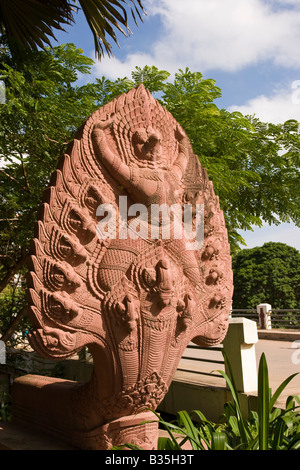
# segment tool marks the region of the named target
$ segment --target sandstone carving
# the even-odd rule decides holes
[[[53,175],[38,218],[36,235],[32,244],[28,281],[29,313],[33,327],[30,338],[33,348],[43,356],[58,360],[69,357],[87,345],[93,356],[94,372],[91,381],[85,384],[33,376],[19,378],[14,385],[14,414],[42,425],[45,429],[81,448],[104,449],[129,437],[146,448],[156,448],[157,425],[144,424],[137,432],[136,422],[145,419],[145,409],[156,409],[166,394],[184,350],[189,342],[210,346],[221,342],[226,334],[232,294],[232,278],[230,252],[223,215],[207,173],[201,166],[184,131],[171,115],[141,85],[97,110],[87,119]],[[185,232],[179,238],[176,231],[184,223],[171,211],[169,219],[151,209],[163,205],[192,209],[191,227],[195,227],[197,216],[195,207],[204,207],[204,222],[203,241],[191,250],[190,240]],[[142,218],[138,210],[143,207],[147,209]],[[170,236],[163,236],[168,228]]]

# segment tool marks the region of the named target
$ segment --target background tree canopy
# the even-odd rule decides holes
[[[93,111],[117,96],[142,82],[173,115],[186,131],[202,165],[207,169],[224,212],[233,255],[244,241],[238,233],[238,229],[251,229],[252,225],[260,225],[264,222],[275,223],[294,221],[299,227],[299,169],[300,143],[298,122],[291,120],[279,125],[263,123],[257,119],[219,109],[214,101],[222,94],[213,79],[204,79],[200,72],[180,69],[172,81],[169,72],[148,66],[142,69],[137,66],[130,76],[111,81],[103,77],[81,86],[77,77],[87,77],[94,62],[83,55],[81,50],[70,44],[38,52],[30,51],[12,56],[2,37],[2,47],[0,53],[0,79],[6,83],[6,103],[0,107],[0,293],[11,282],[15,274],[26,270],[25,261],[43,191],[47,185],[61,155],[78,128]],[[18,296],[18,309],[22,304]]]
[[[254,308],[261,303],[270,303],[274,309],[300,308],[300,252],[294,248],[282,243],[269,242],[260,247],[242,250],[233,257],[234,285],[233,308],[237,309]]]

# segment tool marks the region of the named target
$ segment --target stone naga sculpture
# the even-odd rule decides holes
[[[36,237],[33,241],[28,281],[29,287],[29,313],[33,327],[30,337],[31,345],[40,355],[57,360],[69,357],[87,345],[93,356],[94,370],[92,379],[86,384],[36,376],[25,376],[15,381],[14,388],[14,403],[15,415],[34,422],[80,448],[104,449],[129,441],[148,449],[155,448],[157,436],[157,425],[152,423],[136,428],[135,424],[155,415],[142,410],[156,409],[166,394],[184,350],[189,342],[210,346],[221,342],[226,335],[232,294],[232,277],[230,251],[223,215],[206,172],[201,166],[184,131],[170,114],[141,85],[94,112],[83,125],[53,176],[38,218]],[[202,224],[203,238],[194,246],[185,231],[179,237],[176,231],[184,224],[173,210],[162,216],[152,208],[192,208],[190,222],[195,225],[197,207],[204,208]],[[169,236],[164,236],[164,230],[169,230]]]

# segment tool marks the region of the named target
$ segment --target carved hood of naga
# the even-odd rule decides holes
[[[101,388],[100,396],[104,408],[130,412],[136,411],[141,405],[155,408],[164,396],[173,377],[183,352],[189,342],[210,346],[221,342],[226,334],[233,290],[230,252],[223,214],[206,171],[201,166],[184,131],[176,121],[144,87],[140,85],[94,112],[86,121],[60,162],[45,195],[38,218],[36,233],[32,246],[28,279],[29,312],[33,327],[30,338],[33,348],[43,356],[55,359],[67,358],[87,345],[93,353],[98,375],[111,384]],[[191,208],[190,226],[195,228],[196,208],[202,208],[202,219],[196,232],[203,234],[197,244],[192,244],[185,231],[179,237],[175,229],[184,225],[183,220],[171,210],[151,218],[152,208]],[[165,235],[164,229],[169,229],[169,236]]]

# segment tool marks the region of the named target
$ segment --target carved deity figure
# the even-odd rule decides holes
[[[27,376],[17,380],[14,386],[15,412],[45,423],[45,427],[82,448],[104,449],[128,439],[147,448],[154,448],[157,430],[153,424],[140,431],[132,424],[144,410],[157,408],[167,392],[183,352],[190,341],[200,345],[210,346],[220,343],[226,335],[233,287],[229,244],[223,214],[209,178],[199,162],[184,131],[171,115],[141,85],[94,112],[83,125],[60,162],[45,196],[38,219],[36,234],[32,244],[28,281],[29,304],[28,312],[32,322],[31,345],[42,356],[57,360],[72,356],[86,346],[93,356],[94,370],[92,379],[86,384]],[[193,245],[184,228],[183,214],[186,206],[191,208],[191,225],[196,226],[197,207],[203,210],[201,243]],[[143,217],[134,209],[144,208]],[[169,229],[167,237],[163,235],[165,229]]]

